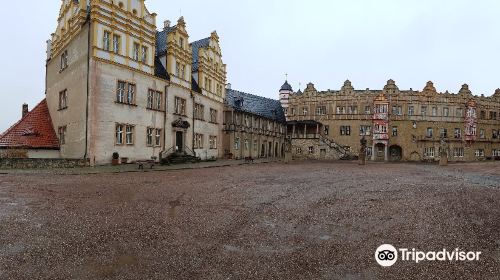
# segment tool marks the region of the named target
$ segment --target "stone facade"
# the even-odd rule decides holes
[[[313,84],[309,84],[304,92],[300,91],[291,95],[288,100],[288,133],[293,139],[302,138],[313,138],[319,143],[321,137],[327,138],[354,154],[358,153],[360,146],[360,138],[364,135],[368,141],[367,146],[368,159],[379,161],[438,161],[440,153],[440,143],[442,139],[448,144],[448,161],[471,161],[491,159],[500,155],[500,90],[490,97],[472,95],[467,85],[463,85],[457,94],[437,92],[432,82],[428,82],[423,91],[407,90],[400,90],[394,81],[389,80],[383,90],[355,90],[350,81],[346,81],[341,90],[317,91]],[[319,124],[308,127],[305,135],[294,123],[303,123],[307,121],[313,121]],[[307,140],[301,148],[306,153],[310,144]],[[322,158],[314,152],[313,158]]]

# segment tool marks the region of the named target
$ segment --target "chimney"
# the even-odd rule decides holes
[[[170,27],[171,25],[171,21],[169,20],[165,20],[164,23],[164,29],[166,29]]]
[[[231,83],[229,83],[226,85],[226,89],[231,90],[231,85],[232,87]]]
[[[22,106],[22,118],[23,118],[28,114],[29,110],[28,104],[24,103]]]

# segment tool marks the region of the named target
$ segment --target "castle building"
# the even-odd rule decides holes
[[[268,157],[279,158],[284,157],[285,149],[286,122],[284,111],[279,101],[266,98],[234,90],[228,88],[226,92],[226,100],[224,112],[224,154],[226,158],[240,159],[247,158],[261,158]]]
[[[155,14],[148,11],[143,0],[118,1],[106,0],[77,1],[63,0],[56,30],[48,42],[46,98],[51,118],[60,143],[60,157],[65,158],[87,158],[91,164],[109,163],[113,153],[118,152],[124,162],[157,157],[162,153],[186,152],[195,154],[203,159],[220,157],[222,153],[221,137],[226,77],[226,66],[223,62],[218,34],[214,32],[208,37],[191,43],[184,19],[180,18],[173,27],[169,21],[165,21],[162,31],[157,31]]]
[[[445,151],[449,161],[470,161],[500,158],[500,88],[491,97],[474,96],[467,85],[463,85],[457,94],[437,92],[432,82],[428,82],[422,91],[408,90],[400,90],[393,80],[389,80],[383,90],[355,90],[350,81],[346,81],[340,90],[317,91],[311,82],[305,90],[290,94],[285,103],[288,107],[287,118],[288,122],[287,127],[288,135],[292,142],[293,158],[332,159],[359,155],[360,139],[364,137],[368,141],[367,156],[374,161],[437,161]]]

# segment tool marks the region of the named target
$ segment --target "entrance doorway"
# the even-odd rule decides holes
[[[390,157],[390,161],[401,161],[402,159],[402,149],[400,146],[394,145],[390,147],[389,152]]]
[[[184,133],[181,131],[176,131],[176,151],[181,153],[184,152]]]
[[[380,143],[375,145],[375,161],[385,161],[385,144]]]

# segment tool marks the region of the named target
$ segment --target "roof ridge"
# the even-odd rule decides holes
[[[259,95],[251,93],[241,91],[232,89],[228,89],[231,91],[232,91],[245,94],[254,96],[265,99],[272,101],[279,102],[279,100],[274,99]]]

